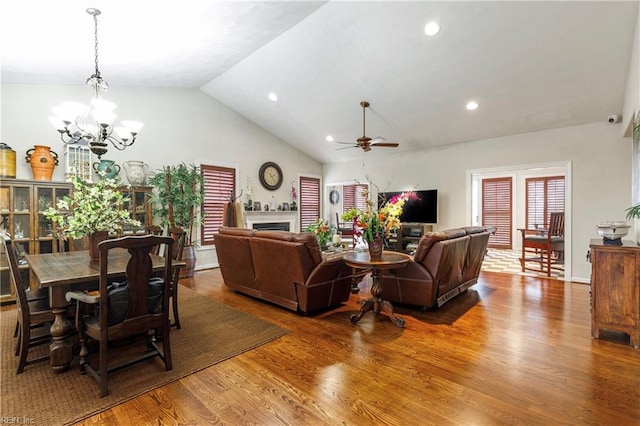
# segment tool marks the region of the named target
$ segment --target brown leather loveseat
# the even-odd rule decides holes
[[[340,254],[323,258],[318,242],[314,234],[306,232],[298,233],[283,231],[261,231],[237,228],[223,227],[215,237],[215,245],[223,279],[228,287],[239,292],[276,304],[295,311],[309,312],[343,303],[349,299],[352,271],[350,267],[346,266]]]
[[[466,290],[477,281],[481,266],[486,250],[491,230],[487,230],[482,227],[467,227],[447,230],[440,232],[428,232],[420,240],[417,248],[408,265],[402,268],[383,272],[381,280],[382,288],[382,298],[394,302],[430,308],[436,305],[440,306],[452,298]]]

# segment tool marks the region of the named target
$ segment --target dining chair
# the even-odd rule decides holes
[[[186,238],[186,234],[183,228],[179,227],[171,227],[169,230],[169,234],[174,241],[171,258],[173,260],[181,260]],[[177,329],[181,329],[178,310],[178,290],[180,270],[181,269],[177,268],[172,271],[171,288],[171,296],[174,321],[171,325],[176,327]]]
[[[29,301],[27,295],[19,268],[16,252],[11,240],[8,235],[2,233],[2,238],[3,249],[7,257],[10,276],[16,293],[17,316],[17,326],[14,335],[17,339],[15,347],[15,355],[19,357],[16,373],[21,374],[26,366],[40,362],[45,361],[49,358],[49,353],[29,359],[28,356],[29,348],[30,348],[51,342],[51,336],[48,329],[54,320],[54,314],[50,308],[48,299],[37,299]],[[32,330],[41,327],[46,327],[46,333],[36,336],[32,336]]]
[[[553,212],[549,214],[549,223],[547,228],[542,228],[534,230],[520,229],[523,241],[522,246],[522,255],[520,259],[521,266],[523,273],[526,269],[533,270],[538,270],[527,267],[527,262],[535,262],[539,264],[539,270],[546,273],[550,278],[551,274],[551,270],[555,268],[555,265],[564,264],[564,212]]]
[[[97,295],[80,291],[74,291],[66,293],[66,300],[76,300],[76,327],[80,336],[80,365],[81,373],[89,373],[99,384],[101,397],[108,395],[108,374],[114,371],[157,356],[163,360],[166,372],[172,369],[170,337],[169,301],[171,284],[171,256],[165,256],[162,278],[154,277],[150,255],[155,246],[162,245],[165,253],[172,253],[174,239],[167,236],[141,235],[124,237],[103,241],[98,245],[99,255],[99,290]],[[108,362],[108,351],[117,350],[108,343],[115,341],[138,343],[135,338],[143,336],[147,339],[147,349],[145,353],[122,360],[116,364]],[[119,248],[127,250],[131,256],[126,266],[126,278],[121,282],[114,282],[109,277],[108,259],[110,251]],[[98,370],[90,364],[87,343],[88,338],[98,342]]]
[[[146,228],[146,232],[147,234],[156,235],[162,235],[163,229],[158,225],[147,225]],[[159,251],[160,247],[158,244],[152,252],[154,254],[159,254]]]

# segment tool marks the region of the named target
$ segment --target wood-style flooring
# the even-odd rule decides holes
[[[304,316],[230,291],[223,284],[218,269],[197,272],[195,277],[180,283],[216,300],[293,331],[286,336],[112,408],[80,424],[141,425],[213,424],[240,425],[589,425],[640,425],[640,351],[628,345],[628,336],[611,334],[600,340],[590,338],[589,285],[489,272],[482,272],[480,282],[439,309],[426,312],[414,307],[396,306],[396,313],[406,319],[405,329],[396,328],[386,316],[369,313],[356,325],[349,324],[349,315],[358,311],[358,301],[368,296],[368,281],[362,282],[360,294],[352,295],[348,304],[319,314]]]

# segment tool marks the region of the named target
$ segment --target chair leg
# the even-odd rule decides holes
[[[100,348],[99,352],[100,360],[99,358],[100,368],[100,396],[103,397],[107,396],[108,392],[108,385],[107,380],[108,376],[107,365],[107,342],[100,342]]]
[[[24,324],[21,324],[20,332],[20,336],[19,363],[17,369],[17,374],[21,374],[27,364],[27,358],[29,346],[30,336],[30,328]]]
[[[172,358],[171,354],[170,335],[170,327],[164,326],[163,329],[163,358],[165,365],[166,372],[172,370]]]
[[[18,336],[19,328],[20,324],[19,321],[16,321],[16,324],[13,336],[14,338]]]
[[[16,336],[14,337],[17,337],[15,344],[14,351],[14,355],[17,356],[20,354],[20,350],[22,339],[22,330],[20,326],[16,331]],[[19,323],[16,325],[20,325]]]
[[[180,321],[178,311],[178,287],[177,282],[173,285],[172,294],[172,303],[174,319],[174,324],[173,322],[172,326],[176,326],[177,329],[181,329]]]

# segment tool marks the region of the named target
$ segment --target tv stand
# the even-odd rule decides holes
[[[389,243],[388,249],[405,253],[413,253],[415,250],[420,239],[424,234],[433,230],[433,225],[421,223],[402,223],[401,226],[397,231],[396,235],[391,237]]]

